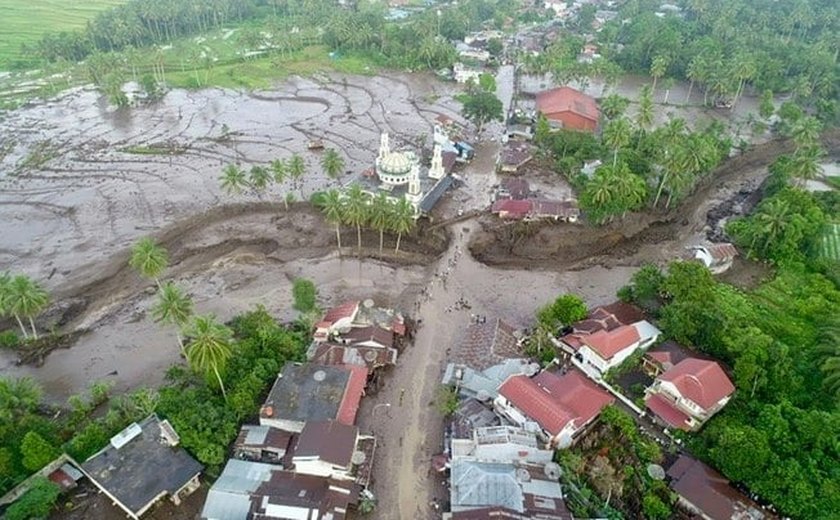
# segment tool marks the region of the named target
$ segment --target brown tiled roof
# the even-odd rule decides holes
[[[600,118],[597,104],[595,99],[579,91],[569,87],[561,87],[550,90],[541,92],[537,94],[536,101],[537,110],[547,115],[552,114],[566,112],[572,112],[586,119],[596,122]]]
[[[598,308],[614,316],[620,324],[629,325],[644,320],[645,318],[644,312],[639,308],[631,304],[619,301]]]
[[[458,153],[449,151],[445,151],[441,153],[442,165],[445,173],[451,173],[457,161]]]
[[[719,364],[713,361],[689,358],[680,362],[672,368],[659,376],[661,380],[670,382],[676,386],[682,396],[696,403],[705,409],[709,409],[722,399],[732,394],[735,388]]]
[[[510,141],[504,145],[501,151],[501,161],[503,165],[517,167],[521,166],[532,159],[533,155],[528,144],[514,141]]]
[[[342,345],[330,343],[319,343],[309,361],[326,365],[348,365],[365,366],[370,370],[383,366],[395,364],[398,351],[392,348],[386,348]]]
[[[507,359],[523,357],[521,351],[517,344],[517,340],[514,334],[515,328],[500,319],[489,320],[484,323],[474,323],[469,326],[463,339],[459,345],[454,355],[454,362],[466,365],[476,370],[483,370],[500,363]]]
[[[294,457],[317,457],[336,466],[346,468],[350,466],[352,454],[355,449],[358,430],[355,426],[342,424],[334,421],[315,421],[306,423],[298,438]]]
[[[567,218],[581,214],[575,201],[557,201],[542,199],[537,199],[532,202],[532,207],[531,214],[535,217],[562,217]]]
[[[490,212],[499,214],[504,218],[523,218],[531,212],[532,206],[532,202],[528,200],[501,199],[494,202]]]
[[[674,491],[713,520],[719,520],[777,518],[759,509],[757,504],[730,486],[728,480],[712,468],[701,462],[682,454],[678,459],[667,471],[667,476],[671,479],[670,486]],[[752,512],[752,516],[747,516],[747,511]]]
[[[738,252],[734,245],[727,243],[713,244],[707,248],[711,256],[714,260],[719,262],[733,258],[738,255]]]

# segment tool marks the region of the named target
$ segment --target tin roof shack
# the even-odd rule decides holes
[[[199,477],[203,467],[184,450],[178,447],[179,437],[167,420],[161,420],[154,414],[139,423],[133,423],[110,440],[109,444],[82,464],[81,469],[91,481],[131,518],[137,519],[167,494],[175,505],[180,504],[181,498],[189,494],[200,486]]]
[[[350,425],[354,424],[357,411],[367,380],[367,369],[359,366],[330,366],[324,365],[287,363],[275,382],[260,412],[260,424],[294,432],[301,432],[307,421],[336,420],[343,424]]]
[[[528,143],[519,141],[509,141],[504,144],[500,153],[498,165],[500,171],[506,173],[514,173],[532,159],[533,155],[531,147]]]
[[[365,487],[369,481],[375,447],[374,437],[359,435],[358,428],[331,421],[313,421],[306,424],[297,440],[292,459],[294,472],[340,480],[351,480]]]
[[[732,244],[726,243],[718,243],[720,244],[702,245],[693,246],[689,248],[689,254],[688,258],[697,260],[701,262],[714,274],[720,274],[729,269],[738,253],[737,249]]]
[[[243,425],[233,447],[234,458],[281,465],[287,468],[291,466],[292,449],[296,440],[296,434],[278,429],[270,426],[256,425]]]

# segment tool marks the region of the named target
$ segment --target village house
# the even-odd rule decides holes
[[[464,398],[459,401],[458,407],[453,414],[451,420],[450,431],[452,439],[468,439],[472,437],[475,429],[486,427],[501,425],[501,421],[498,415],[490,408],[481,402],[474,398]]]
[[[260,424],[291,432],[301,432],[308,421],[334,420],[346,425],[353,425],[359,405],[367,380],[367,368],[359,366],[333,366],[313,364],[301,364],[288,362],[278,376],[260,412]]]
[[[498,163],[498,167],[501,172],[508,173],[514,173],[527,163],[532,160],[533,156],[531,147],[528,143],[516,141],[509,141],[502,146],[499,157]]]
[[[558,0],[546,0],[544,3],[544,9],[553,11],[555,16],[562,19],[569,15],[569,7],[567,2]]]
[[[333,341],[349,345],[370,346],[382,348],[394,347],[395,338],[405,337],[406,331],[405,319],[402,314],[392,309],[377,307],[373,300],[367,299],[362,302],[357,300],[345,302],[327,311],[322,319],[316,324],[313,339],[317,342]]]
[[[574,324],[571,332],[554,341],[561,351],[571,355],[574,363],[583,370],[594,377],[600,377],[610,369],[616,367],[638,350],[645,350],[654,344],[661,334],[660,330],[647,321],[640,318],[641,314],[628,310],[625,304],[618,304],[611,307],[625,315],[623,322],[606,307],[601,307],[592,312],[588,318]]]
[[[689,358],[681,361],[657,377],[654,382],[646,391],[645,405],[666,425],[686,431],[696,431],[711,417],[726,405],[734,392],[735,388],[719,364],[713,361]]]
[[[737,249],[732,244],[726,243],[720,243],[718,244],[693,246],[689,248],[689,252],[688,259],[698,260],[702,263],[714,274],[721,274],[729,269],[738,253]]]
[[[595,99],[579,91],[569,87],[561,87],[537,93],[536,106],[538,112],[544,115],[552,127],[589,132],[595,132],[598,126],[600,115]]]
[[[503,220],[524,220],[528,221],[543,220],[550,220],[575,223],[579,219],[580,211],[576,200],[570,200],[556,201],[536,198],[523,200],[507,199],[500,199],[495,201],[490,208],[491,213],[496,214]]]
[[[535,375],[540,369],[539,364],[530,362],[523,358],[511,358],[481,370],[477,370],[467,365],[452,363],[447,364],[442,381],[443,385],[455,387],[459,394],[464,397],[477,399],[483,402],[491,401],[497,397],[497,389],[509,376],[519,374]]]
[[[531,193],[530,187],[528,182],[526,179],[519,177],[505,177],[500,183],[495,194],[495,200],[504,199],[522,200],[530,197]]]
[[[444,520],[455,520],[489,518],[506,518],[501,515],[518,514],[525,518],[538,518],[544,520],[571,520],[572,516],[567,509],[563,497],[562,489],[558,481],[559,475],[553,463],[546,465],[515,463],[503,463],[476,461],[469,458],[457,458],[452,461],[450,493],[451,512],[443,515]]]
[[[604,407],[614,402],[614,398],[591,381],[582,373],[576,370],[571,370],[562,376],[552,372],[544,371],[532,378],[525,375],[517,375],[509,377],[498,390],[498,396],[494,402],[494,407],[498,413],[516,425],[532,432],[536,432],[552,448],[568,448],[574,441],[597,416]]]
[[[201,520],[239,520],[250,518],[265,520],[311,519],[326,520],[342,520],[346,518],[347,511],[358,502],[362,486],[351,481],[339,480],[287,471],[274,465],[234,459],[230,459],[219,478],[213,485],[209,492],[200,516]]]
[[[481,461],[494,462],[515,462],[539,464],[544,465],[552,461],[553,450],[540,449],[535,433],[517,427],[504,425],[475,428],[470,438],[453,438],[451,442],[451,458],[466,457]]]
[[[679,496],[678,505],[695,515],[705,520],[768,520],[778,518],[763,509],[753,501],[732,487],[727,479],[710,467],[686,455],[680,455],[676,461],[666,472],[671,490]]]
[[[363,486],[367,485],[375,447],[375,438],[368,436],[360,436],[357,427],[333,421],[311,421],[306,423],[296,441],[291,459],[294,472],[308,475],[324,477],[337,480],[351,480]],[[359,472],[360,467],[365,468],[364,472]]]
[[[132,519],[138,519],[161,499],[168,496],[175,505],[179,505],[182,499],[200,487],[199,476],[203,467],[183,449],[178,447],[180,438],[167,420],[161,420],[154,414],[139,423],[133,423],[112,438],[107,446],[81,464],[80,469],[100,491],[106,495]]]
[[[456,46],[456,51],[461,59],[467,61],[471,60],[481,62],[487,62],[490,58],[490,53],[485,49],[481,47],[478,41],[475,41],[470,44],[466,43],[458,43]]]
[[[291,455],[297,439],[297,434],[281,430],[270,426],[246,424],[242,426],[233,447],[233,456],[238,459],[281,465],[285,467],[291,467]]]

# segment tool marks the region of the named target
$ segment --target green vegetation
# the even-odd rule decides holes
[[[0,317],[14,317],[25,340],[29,339],[38,340],[38,334],[33,319],[40,314],[49,302],[48,294],[38,283],[23,275],[12,276],[6,272],[0,272]],[[8,344],[17,343],[10,337],[3,342]],[[30,327],[28,331],[22,319],[27,319]]]
[[[341,240],[340,225],[345,224],[355,227],[357,231],[357,249],[361,253],[361,227],[370,227],[380,233],[380,253],[383,249],[384,235],[386,231],[397,234],[395,253],[399,252],[401,238],[405,233],[409,233],[416,224],[414,207],[403,198],[395,201],[383,196],[371,196],[362,190],[358,184],[353,184],[344,194],[336,190],[329,190],[323,196],[321,209],[327,221],[335,224],[338,248],[341,249]]]
[[[27,63],[32,59],[24,51],[23,46],[34,47],[42,36],[81,29],[101,11],[125,3],[125,0],[77,0],[73,2],[67,2],[60,0],[33,0],[29,1],[13,0],[0,0],[0,10],[3,14],[3,22],[0,26],[0,70],[7,70]]]
[[[840,462],[834,434],[840,426],[840,351],[837,340],[840,279],[836,276],[838,264],[821,257],[818,246],[828,219],[838,219],[837,206],[828,198],[788,186],[783,182],[770,183],[775,186],[751,215],[732,222],[728,229],[750,256],[776,265],[774,278],[747,292],[717,281],[698,263],[673,262],[665,273],[655,273],[656,267],[648,266],[635,275],[629,288],[621,290],[622,297],[637,301],[658,314],[660,326],[667,336],[694,347],[730,366],[737,391],[729,405],[688,441],[693,452],[736,482],[740,482],[781,509],[786,514],[798,518],[831,518],[831,511],[840,510],[840,494],[836,470]],[[785,170],[776,167],[773,176]]]
[[[314,283],[310,280],[301,278],[296,278],[293,283],[293,308],[300,312],[305,313],[314,311],[317,307],[317,290]]]
[[[20,498],[11,505],[6,512],[3,518],[6,520],[29,520],[35,518],[46,518],[60,495],[60,487],[46,478],[42,477],[37,477],[34,481],[31,488]]]
[[[169,260],[167,251],[163,248],[157,245],[151,237],[143,237],[136,242],[132,248],[129,263],[130,267],[134,268],[141,276],[153,280],[158,287],[161,286],[159,278],[167,268]]]
[[[504,121],[503,114],[503,104],[493,92],[481,88],[467,94],[463,98],[463,116],[475,125],[479,134],[485,123],[492,121]]]
[[[564,294],[556,298],[554,302],[544,306],[538,310],[537,319],[539,325],[549,330],[554,330],[558,327],[563,327],[583,319],[587,316],[588,311],[585,303],[582,298],[574,294]]]
[[[458,390],[451,386],[441,385],[438,390],[436,400],[438,410],[446,417],[453,415],[457,411],[459,404]]]

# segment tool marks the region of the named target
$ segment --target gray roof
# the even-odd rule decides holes
[[[201,515],[201,519],[212,520],[241,520],[247,517],[251,506],[251,494],[255,492],[262,483],[269,480],[272,472],[278,470],[276,466],[261,463],[230,459],[226,465],[221,475],[209,491]]]
[[[420,210],[424,213],[430,212],[444,194],[452,185],[454,181],[451,176],[448,175],[441,178],[428,193],[427,192],[420,204]]]
[[[457,368],[461,369],[462,375],[459,385],[459,392],[463,395],[469,397],[477,397],[481,394],[485,394],[489,400],[495,399],[498,395],[498,388],[509,376],[517,374],[524,373],[529,364],[527,360],[514,358],[505,360],[482,371],[475,370],[469,366],[449,364],[446,369],[444,376],[443,384],[455,384],[454,373]]]
[[[112,439],[111,443],[80,466],[90,476],[96,485],[117,498],[122,505],[136,515],[159,498],[162,493],[174,494],[202,471],[203,466],[195,460],[184,450],[161,441],[163,425],[169,425],[153,414],[138,424],[134,423]]]
[[[516,467],[511,464],[480,462],[459,458],[452,460],[451,471],[451,503],[452,511],[456,511],[487,506],[504,506],[519,512],[524,511],[524,496],[516,475]]]
[[[299,422],[336,419],[350,376],[350,371],[339,367],[323,365],[287,363],[274,384],[265,403],[264,409],[271,407],[271,417]]]

